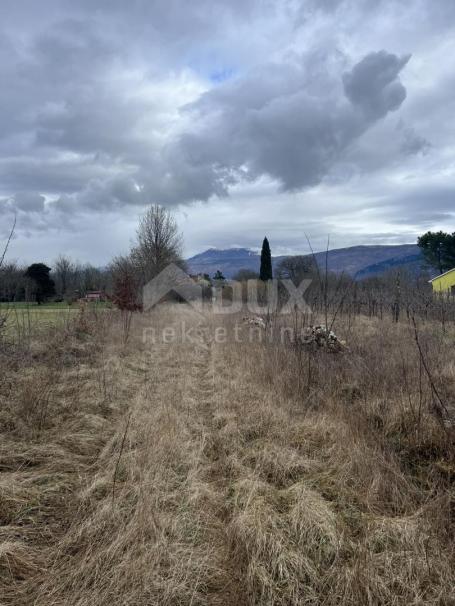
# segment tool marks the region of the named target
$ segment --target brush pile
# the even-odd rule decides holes
[[[340,352],[346,348],[346,343],[342,340],[330,329],[323,325],[313,325],[315,326],[310,326],[304,329],[298,339],[298,344],[307,347],[315,346],[318,348],[324,348],[331,352]]]
[[[267,325],[264,319],[259,316],[245,316],[243,319],[243,323],[252,326],[256,326],[265,330],[267,326]]]

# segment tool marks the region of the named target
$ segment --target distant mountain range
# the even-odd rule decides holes
[[[405,267],[412,273],[420,273],[423,269],[424,261],[419,248],[414,244],[406,244],[402,245],[364,245],[330,250],[328,254],[328,270],[338,273],[344,272],[358,279],[379,275],[392,268]],[[187,264],[191,274],[205,273],[211,276],[219,269],[226,278],[231,278],[241,269],[247,269],[259,272],[260,262],[260,254],[246,248],[215,249],[211,248],[188,259]],[[320,267],[325,267],[326,252],[317,252],[315,257]],[[274,268],[287,256],[274,256],[272,260]]]

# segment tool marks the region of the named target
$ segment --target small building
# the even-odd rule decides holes
[[[445,293],[455,295],[455,267],[454,269],[449,270],[444,273],[433,278],[430,282],[432,284],[433,292],[438,293]]]
[[[85,302],[96,302],[105,301],[105,296],[103,292],[101,291],[88,291],[85,296],[81,300]]]

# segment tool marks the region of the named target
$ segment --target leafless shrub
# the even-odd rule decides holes
[[[16,225],[16,219],[17,221],[16,215],[14,219],[13,225],[10,232],[2,252],[0,258],[0,272],[1,272],[8,249],[11,241],[13,237]],[[4,330],[5,330],[8,317],[9,309],[4,309],[6,310],[0,308],[0,348],[2,343]]]

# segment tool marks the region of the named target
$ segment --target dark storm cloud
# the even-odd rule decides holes
[[[342,77],[329,77],[321,65],[319,74],[309,74],[304,60],[300,59],[287,63],[266,65],[239,81],[227,84],[205,94],[187,109],[196,128],[180,137],[170,155],[170,161],[175,165],[173,178],[179,182],[181,167],[213,186],[205,192],[205,198],[215,193],[225,193],[231,184],[244,178],[255,179],[265,174],[277,180],[284,190],[296,190],[319,183],[347,147],[377,121],[391,111],[397,110],[406,97],[406,91],[399,79],[399,73],[410,57],[401,58],[382,51],[366,56]],[[172,156],[178,153],[178,162]]]
[[[156,2],[147,0],[77,0],[4,0],[0,5],[0,78],[3,84],[0,99],[0,211],[3,217],[16,211],[28,230],[68,224],[74,214],[124,212],[125,218],[151,200],[174,206],[199,201],[226,203],[226,198],[246,188],[254,205],[254,187],[268,181],[276,214],[288,193],[316,191],[320,185],[333,187],[333,213],[347,204],[341,186],[362,177],[364,200],[381,199],[379,182],[391,176],[402,184],[406,175],[425,170],[450,176],[454,79],[449,68],[443,69],[452,49],[447,33],[455,16],[455,4],[450,0],[407,2],[403,0],[282,0],[208,0]],[[411,200],[394,206],[393,216],[410,217]],[[448,213],[441,197],[435,196],[435,213]]]
[[[398,75],[410,58],[410,55],[401,58],[383,51],[370,54],[364,58],[349,72],[343,75],[344,90],[348,99],[364,113],[368,120],[373,121],[383,117],[390,111],[397,110],[406,98],[406,90],[398,79]]]
[[[117,164],[117,180],[125,179],[125,188],[131,189],[131,179],[146,193],[172,205],[227,194],[231,185],[242,179],[253,179],[265,174],[277,179],[284,189],[294,189],[318,183],[345,147],[369,127],[374,121],[400,105],[406,95],[397,75],[407,61],[385,52],[370,55],[345,76],[345,91],[351,102],[347,104],[340,83],[341,72],[331,79],[325,76],[325,57],[308,53],[297,60],[292,55],[280,63],[264,65],[248,71],[232,84],[228,82],[205,94],[188,109],[199,128],[184,131],[164,141],[156,134],[160,127],[168,128],[158,103],[134,90],[146,75],[143,71],[136,81],[119,81],[118,74],[135,67],[137,38],[155,31],[158,40],[188,40],[223,27],[223,19],[238,20],[245,17],[260,20],[262,14],[278,15],[273,2],[223,2],[215,10],[212,2],[201,0],[185,11],[179,1],[163,5],[136,0],[125,12],[123,2],[98,2],[96,10],[89,11],[92,3],[67,4],[66,19],[51,1],[49,5],[59,20],[28,37],[26,44],[17,48],[6,38],[3,43],[7,60],[0,65],[3,79],[11,82],[0,102],[0,119],[3,136],[14,155],[5,154],[0,163],[1,184],[11,195],[27,186],[34,193],[71,194],[76,211],[78,201],[85,206],[95,190],[100,201],[94,205],[107,207],[112,177],[106,174],[106,163]],[[143,58],[162,57],[157,41],[143,47]],[[156,122],[147,134],[141,121],[148,115],[154,115]],[[131,38],[130,50],[122,54],[120,46],[126,31]],[[112,206],[126,198],[140,202],[141,196],[112,196]],[[37,5],[24,3],[33,12]]]
[[[56,200],[48,204],[48,211],[58,211],[62,213],[69,214],[73,213],[75,208],[82,212],[92,211],[107,211],[134,205],[140,206],[147,203],[142,192],[137,186],[134,180],[125,176],[126,177],[115,177],[103,180],[99,179],[94,179],[90,181],[85,188],[76,194],[61,196]]]

